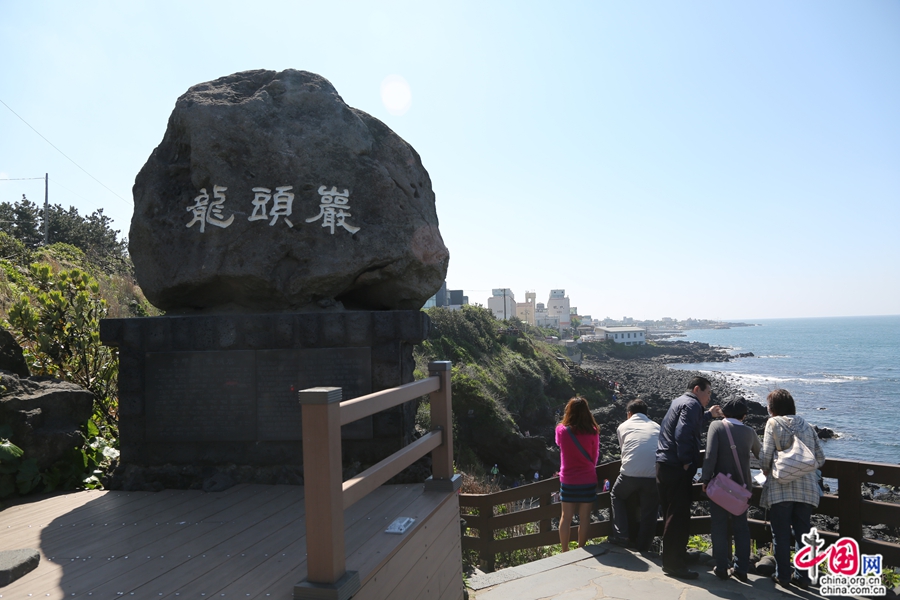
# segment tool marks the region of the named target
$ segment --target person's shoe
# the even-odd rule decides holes
[[[678,568],[664,567],[662,569],[665,574],[671,577],[680,579],[691,580],[699,578],[699,574],[684,567]]]
[[[790,580],[783,580],[778,578],[776,574],[772,574],[771,577],[772,581],[777,585],[787,588],[790,586]]]
[[[745,573],[739,572],[735,570],[733,571],[732,572],[732,576],[738,580],[743,583],[748,583],[748,575]]]
[[[728,569],[719,569],[717,566],[713,571],[716,577],[721,580],[725,580],[729,579],[729,574]]]
[[[790,583],[795,586],[796,586],[802,590],[808,590],[809,586],[809,582],[795,574],[793,574]]]
[[[630,547],[631,545],[630,541],[626,538],[621,536],[616,536],[612,535],[607,538],[607,541],[611,544],[626,548]]]

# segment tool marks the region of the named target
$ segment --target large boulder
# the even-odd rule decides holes
[[[24,451],[23,458],[34,458],[41,469],[49,467],[64,457],[71,449],[80,447],[85,441],[80,429],[91,416],[93,408],[93,394],[75,384],[47,377],[20,378],[5,372],[2,377],[2,391],[0,395],[0,423],[8,425],[12,432],[10,440]]]
[[[359,310],[418,309],[437,291],[445,277],[449,255],[440,235],[430,178],[415,150],[380,121],[361,111],[347,106],[330,83],[316,74],[294,70],[279,72],[260,70],[239,73],[191,87],[177,102],[162,141],[138,175],[133,189],[135,206],[129,246],[139,284],[151,303],[169,312],[286,311],[344,308]]]

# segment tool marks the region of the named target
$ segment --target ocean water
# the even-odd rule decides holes
[[[704,342],[727,348],[731,354],[752,352],[755,357],[739,358],[727,363],[673,364],[670,368],[717,372],[729,378],[748,393],[748,398],[765,404],[766,394],[777,388],[787,389],[795,399],[798,413],[811,423],[834,430],[841,437],[824,441],[825,456],[895,464],[900,463],[900,316],[856,317],[752,320],[760,326],[715,330],[688,330],[683,340]]]

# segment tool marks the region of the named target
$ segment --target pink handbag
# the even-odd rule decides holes
[[[707,484],[706,493],[709,499],[732,514],[738,516],[747,511],[752,493],[749,489],[733,480],[730,474],[719,473]],[[726,432],[728,436],[736,465],[742,480],[744,479],[740,462],[736,451],[736,447],[730,430],[731,424],[724,420]]]

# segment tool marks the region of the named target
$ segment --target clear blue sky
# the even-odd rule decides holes
[[[744,318],[900,314],[900,3],[895,0],[756,2],[222,2],[78,2],[0,0],[0,99],[103,185],[71,163],[0,104],[0,178],[50,177],[50,201],[88,213],[100,207],[128,235],[133,179],[160,140],[176,99],[192,85],[243,70],[297,68],[329,78],[347,103],[380,118],[417,149],[433,181],[442,234],[451,254],[447,285],[466,290],[471,302],[485,303],[491,288],[510,287],[519,300],[531,289],[545,302],[551,288],[565,288],[574,307],[594,317]],[[381,83],[393,74],[409,83],[412,103],[403,115],[390,113],[382,101]],[[0,181],[0,201],[43,200],[43,181]]]

